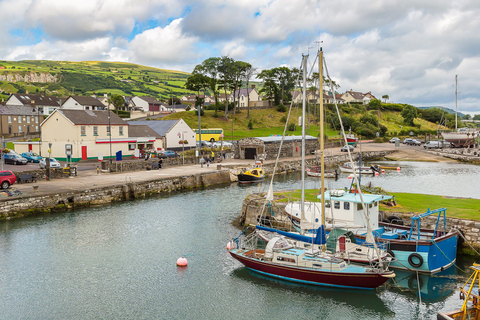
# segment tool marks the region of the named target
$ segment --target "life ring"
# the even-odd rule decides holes
[[[408,261],[411,266],[417,268],[423,265],[423,260],[422,256],[417,253],[413,253],[408,257]],[[418,259],[418,262],[414,262],[414,258]]]
[[[395,256],[395,255],[393,251],[389,249],[385,251],[389,254],[387,255],[391,256],[393,259]]]
[[[414,275],[412,275],[408,280],[408,287],[412,290],[417,290],[422,288],[423,286],[423,282],[421,277],[418,278],[418,283],[417,281],[417,277]]]

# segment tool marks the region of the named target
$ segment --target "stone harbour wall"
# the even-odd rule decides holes
[[[6,220],[14,218],[21,218],[27,216],[64,211],[70,209],[100,205],[108,204],[114,202],[137,199],[159,194],[189,189],[200,188],[221,184],[230,183],[230,173],[226,169],[218,172],[199,174],[174,178],[168,178],[142,182],[133,182],[111,186],[99,187],[86,189],[81,191],[60,193],[50,195],[28,196],[23,196],[12,198],[5,198],[0,200],[0,220]]]

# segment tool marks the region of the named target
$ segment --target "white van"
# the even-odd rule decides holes
[[[428,141],[424,144],[424,148],[427,149],[437,148],[444,147],[440,145],[439,141]]]

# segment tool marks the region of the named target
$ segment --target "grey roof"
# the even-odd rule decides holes
[[[80,110],[57,109],[56,112],[59,112],[76,125],[109,125],[108,115],[110,114],[110,125],[128,125],[126,122],[113,112],[106,111]]]
[[[128,121],[127,123],[130,125],[146,125],[155,131],[159,136],[164,137],[165,135],[179,120],[145,120],[141,121]]]
[[[38,106],[51,106],[55,107],[55,106],[59,107],[65,100],[65,98],[58,97],[52,96],[46,96],[38,94],[21,94],[15,93],[10,96],[14,96],[19,100],[25,105],[31,105],[33,100],[34,104]]]
[[[256,138],[261,140],[265,142],[265,143],[274,142],[279,142],[282,140],[282,136],[272,136],[268,137],[256,137]],[[284,142],[285,141],[287,142],[292,141],[300,141],[302,140],[302,136],[285,136]],[[305,138],[307,140],[316,140],[318,139],[314,137],[309,135],[306,135]]]
[[[138,125],[130,124],[128,128],[129,133],[129,137],[154,137],[159,138],[160,136],[152,129],[149,126],[145,125]]]
[[[150,104],[154,105],[158,105],[162,104],[162,102],[153,97],[145,96],[138,96],[138,97],[147,102]]]
[[[11,105],[9,106],[0,104],[0,114],[9,115],[28,115],[35,116],[39,114],[39,113],[36,108],[33,112],[34,108],[30,106],[15,105]],[[40,112],[40,116],[44,114]]]
[[[70,96],[83,106],[96,106],[100,107],[105,108],[105,105],[95,98],[90,96]],[[65,101],[69,99],[67,97],[67,99]]]

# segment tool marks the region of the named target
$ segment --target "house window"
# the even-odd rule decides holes
[[[18,123],[21,124],[22,122],[22,118],[20,115],[18,118]]]
[[[350,210],[350,203],[348,202],[344,202],[344,210]]]
[[[39,128],[40,127],[36,126],[36,132],[39,132]]]
[[[30,124],[30,118],[28,115],[26,118],[27,122],[27,124]]]
[[[18,130],[19,133],[22,133],[22,126],[18,126],[19,129]]]
[[[135,150],[136,146],[136,144],[132,143],[130,143],[129,146],[129,150]]]
[[[8,116],[8,123],[12,123],[12,119],[11,116]]]
[[[86,126],[81,126],[81,135],[84,136],[86,135]]]
[[[27,133],[31,132],[30,131],[30,126],[28,124],[27,129]]]
[[[39,121],[38,116],[35,118],[35,123],[37,123],[37,125]]]
[[[98,136],[98,126],[94,126],[93,129],[93,134],[94,136]]]
[[[119,126],[119,135],[123,135],[123,126]]]
[[[8,127],[8,133],[11,134],[12,134],[12,127],[10,124]]]
[[[107,135],[110,136],[111,127],[109,126],[106,127]]]

